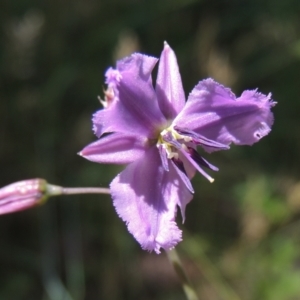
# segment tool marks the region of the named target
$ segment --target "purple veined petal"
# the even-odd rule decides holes
[[[158,68],[158,72],[156,84],[156,92],[160,108],[164,115],[168,119],[174,119],[177,114],[182,110],[185,104],[185,96],[183,88],[180,74],[177,61],[176,56],[174,52],[166,42],[164,44],[164,48],[161,55]]]
[[[146,140],[132,134],[118,133],[112,133],[105,136],[85,147],[79,154],[88,160],[100,163],[124,164],[132,162],[138,159],[142,156],[148,147]]]
[[[177,204],[184,207],[191,200],[192,196],[179,177],[172,164],[169,165],[170,169],[167,173],[162,166],[160,157],[157,149],[154,145],[139,160],[132,163],[112,181],[110,187],[114,205],[119,216],[126,222],[129,231],[141,245],[143,249],[160,253],[160,247],[167,250],[173,248],[177,243],[181,241],[181,232],[178,228],[175,222],[175,217],[177,209]]]
[[[93,119],[95,132],[98,136],[106,132],[134,132],[141,136],[145,136],[153,139],[157,133],[157,129],[167,122],[159,108],[155,91],[151,83],[151,71],[155,64],[156,59],[140,54],[134,54],[120,61],[117,64],[119,75],[118,80],[112,79],[112,83],[118,97],[118,101],[114,101],[108,108],[96,113]]]
[[[119,97],[120,101],[117,103],[123,119],[123,128],[133,131],[137,130],[150,138],[156,138],[157,134],[157,129],[166,124],[166,120],[159,108],[155,92],[151,84],[141,80],[140,77],[136,77],[132,74],[128,72],[123,74],[123,78],[118,88],[119,90]]]
[[[145,55],[139,53],[135,53],[130,56],[126,57],[122,59],[117,62],[117,70],[122,73],[123,72],[133,72],[137,75],[143,80],[150,83],[150,85],[152,81],[151,79],[151,75],[152,71],[156,64],[158,60],[157,58]]]
[[[229,145],[232,143],[239,145],[251,145],[256,142],[269,133],[271,127],[273,123],[273,115],[270,109],[276,104],[270,99],[270,95],[265,95],[261,94],[256,91],[245,91],[242,96],[236,99],[234,95],[230,90],[210,79],[207,79],[202,81],[193,89],[183,110],[176,118],[173,122],[174,126],[181,128],[187,128],[192,131],[218,143]],[[204,146],[204,149],[209,152],[217,150],[213,148]]]

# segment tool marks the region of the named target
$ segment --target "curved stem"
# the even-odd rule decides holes
[[[199,299],[187,276],[181,262],[179,257],[175,249],[171,249],[173,250],[166,250],[167,255],[169,260],[172,265],[182,284],[183,289],[186,296],[188,300],[199,300]]]

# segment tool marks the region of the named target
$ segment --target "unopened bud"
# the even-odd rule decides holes
[[[43,179],[30,179],[13,183],[4,187],[0,189],[0,215],[19,211],[23,210],[45,203],[49,196],[61,194],[63,188],[56,186],[50,185]]]

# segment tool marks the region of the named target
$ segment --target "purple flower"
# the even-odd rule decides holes
[[[108,88],[105,94],[104,108],[95,113],[93,118],[94,132],[100,138],[83,149],[80,155],[92,161],[100,163],[129,164],[112,182],[110,187],[114,205],[119,216],[126,222],[128,229],[144,249],[160,253],[160,248],[171,249],[182,239],[182,235],[175,222],[176,209],[179,205],[183,219],[185,218],[185,207],[191,201],[194,191],[190,181],[196,170],[212,182],[212,178],[204,171],[203,167],[216,171],[219,170],[198,154],[196,149],[198,145],[208,152],[228,149],[231,143],[238,145],[251,145],[269,133],[273,120],[273,116],[269,109],[276,104],[271,100],[271,95],[263,95],[255,90],[243,92],[238,98],[228,89],[211,79],[200,81],[191,92],[186,102],[175,54],[166,42],[159,62],[156,86],[152,84],[151,73],[158,59],[138,53],[133,54],[117,62],[116,70],[111,68],[106,72],[106,81]]]

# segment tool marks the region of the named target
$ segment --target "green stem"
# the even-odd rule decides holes
[[[110,194],[110,192],[109,188],[97,188],[93,187],[81,188],[69,188],[63,187],[62,190],[62,194],[64,195],[81,194]]]
[[[46,188],[48,197],[49,196],[66,195],[85,194],[110,194],[110,192],[109,188],[86,187],[77,187],[75,188],[63,187],[50,184],[47,184],[47,188]]]
[[[185,272],[179,257],[175,249],[171,249],[173,250],[168,250],[166,251],[168,258],[180,280],[181,281],[184,292],[188,300],[199,300],[199,299],[194,289],[191,285],[189,280]]]

